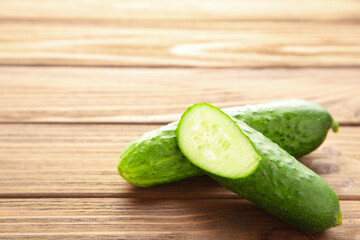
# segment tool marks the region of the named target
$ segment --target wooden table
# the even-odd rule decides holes
[[[203,239],[360,239],[360,2],[351,0],[305,0],[301,1],[271,0],[118,0],[61,0],[0,0],[0,239]],[[321,233],[311,233],[297,230],[223,188],[207,177],[199,177],[152,188],[136,188],[125,182],[118,174],[116,168],[119,155],[126,145],[147,131],[177,119],[189,105],[199,102],[209,102],[219,107],[225,107],[288,98],[302,98],[314,101],[326,107],[340,124],[339,134],[330,133],[324,144],[314,152],[299,160],[323,177],[334,189],[340,198],[343,215],[343,225]]]

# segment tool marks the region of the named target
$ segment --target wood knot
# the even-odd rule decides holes
[[[326,162],[319,160],[321,161],[315,161],[311,163],[310,168],[314,171],[319,174],[329,174],[340,171],[339,170],[339,166],[334,162]]]
[[[288,228],[275,228],[268,231],[264,234],[264,239],[270,240],[287,239],[313,239],[310,234],[310,233],[296,229]]]
[[[322,153],[327,157],[337,157],[341,155],[340,150],[339,152],[336,148],[327,146],[322,148]]]
[[[360,110],[357,110],[355,113],[355,117],[360,117]]]
[[[344,178],[346,179],[342,181],[341,186],[345,188],[352,188],[354,185],[353,179],[352,181],[350,178]]]

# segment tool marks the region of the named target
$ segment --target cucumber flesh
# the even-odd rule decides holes
[[[288,223],[305,230],[312,231],[322,231],[332,227],[341,225],[342,218],[338,198],[333,190],[322,178],[299,162],[276,144],[262,134],[251,128],[243,122],[232,118],[217,108],[208,104],[196,104],[185,111],[179,123],[176,131],[178,146],[187,159],[200,168],[223,186],[255,204]],[[208,149],[217,149],[211,144],[220,145],[223,140],[223,135],[232,136],[232,144],[237,145],[241,143],[247,145],[241,152],[233,151],[230,147],[222,149],[223,153],[213,152],[212,164],[207,164],[203,157]],[[220,134],[215,133],[209,134],[197,132],[207,132],[208,128],[200,124],[198,128],[192,128],[195,123],[193,115],[198,122],[206,122],[217,125],[217,130]],[[233,133],[229,125],[233,125],[238,134]],[[203,142],[207,143],[206,148],[199,148]],[[196,141],[192,140],[195,136],[199,137]],[[244,163],[244,159],[251,163]],[[222,166],[220,171],[217,166]],[[239,170],[232,168],[244,168]]]
[[[213,174],[229,178],[237,178],[247,176],[257,167],[260,158],[248,138],[241,132],[232,119],[223,115],[219,115],[217,111],[209,111],[209,108],[214,108],[209,104],[194,105],[195,111],[190,111],[183,120],[181,128],[187,130],[179,135],[178,141],[187,151],[187,159],[196,159],[196,165],[204,170]]]

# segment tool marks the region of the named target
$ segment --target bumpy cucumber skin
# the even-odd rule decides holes
[[[325,108],[317,104],[305,100],[295,99],[284,101],[279,101],[266,104],[261,104],[253,106],[249,105],[245,107],[237,107],[229,109],[224,109],[224,112],[233,117],[244,122],[254,129],[260,132],[284,149],[291,155],[297,158],[307,154],[319,147],[326,137],[328,131],[333,125],[338,124],[332,118]],[[337,131],[336,126],[333,131]]]
[[[245,177],[237,179],[231,179],[209,173],[206,173],[213,178],[226,188],[236,193],[259,206],[288,223],[305,230],[310,231],[322,231],[335,226],[341,225],[341,214],[338,197],[333,190],[322,178],[299,162],[276,144],[262,134],[251,128],[244,123],[236,119],[232,119],[239,127],[239,129],[250,141],[261,158],[258,166],[252,173]],[[177,135],[181,134],[181,119],[177,129]],[[180,148],[186,157],[186,151],[180,144]],[[220,114],[230,117],[216,108]],[[196,164],[196,160],[189,159],[192,163]],[[190,107],[187,111],[192,111]],[[182,118],[186,115],[186,111]]]
[[[333,123],[331,116],[324,108],[314,103],[304,100],[293,99],[273,102],[265,104],[249,105],[223,109],[227,114],[243,121],[272,140],[295,157],[299,157],[309,153],[315,149],[322,143],[326,136],[328,130]],[[176,140],[175,131],[178,122],[173,122],[161,128],[147,133],[137,140],[129,144],[120,157],[118,168],[120,175],[128,182],[141,187],[148,187],[178,181],[190,177],[204,175],[203,171],[189,162],[183,155],[177,145]]]
[[[178,122],[173,122],[159,129],[146,133],[139,139],[133,142],[125,149],[120,158],[118,169],[121,176],[127,181],[137,186],[143,187],[147,187],[170,182],[178,181],[185,178],[204,174],[201,170],[186,159],[178,147],[176,140],[175,130]]]

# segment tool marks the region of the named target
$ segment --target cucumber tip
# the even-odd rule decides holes
[[[340,212],[337,217],[336,226],[341,226],[342,224],[342,213]]]
[[[332,128],[333,132],[337,133],[338,131],[339,125],[337,121],[333,120],[332,123]]]

